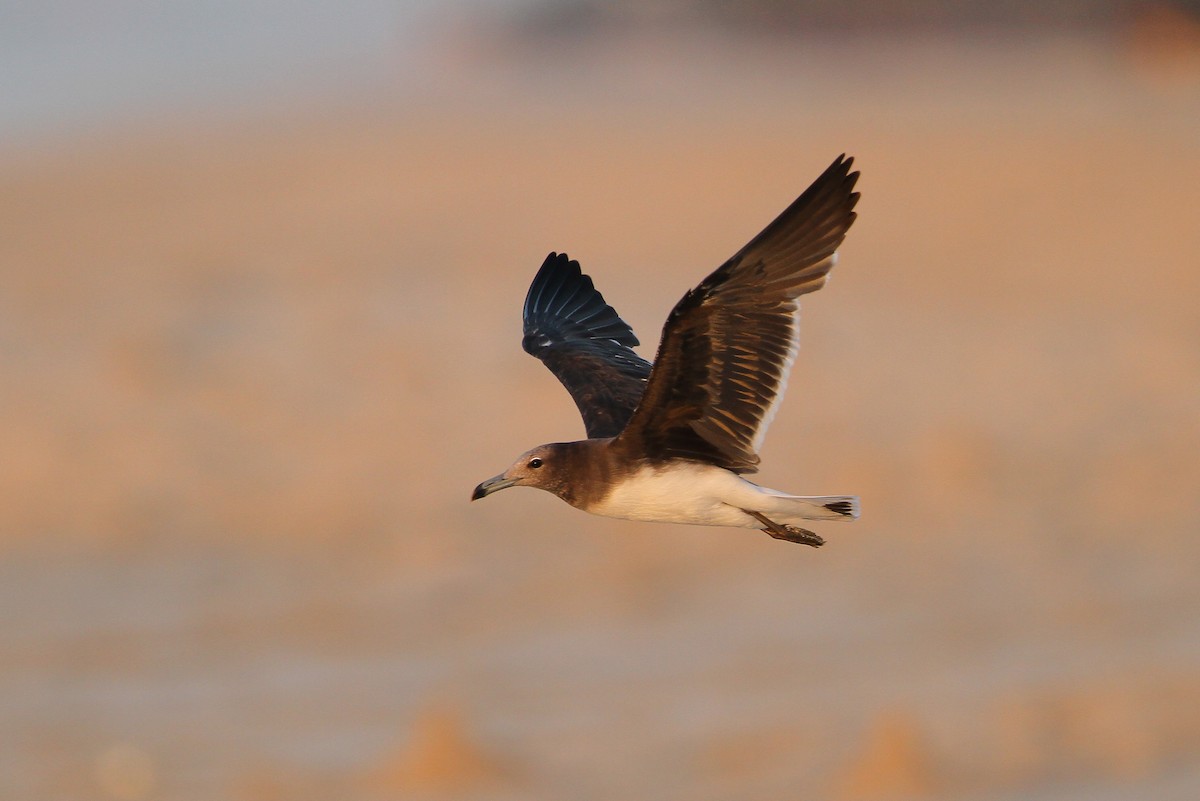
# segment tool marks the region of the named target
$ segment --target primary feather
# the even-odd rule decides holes
[[[523,312],[523,349],[543,362],[568,390],[580,411],[589,438],[613,437],[623,429],[642,396],[651,366],[631,349],[640,343],[632,330],[605,301],[588,276],[582,274],[579,264],[565,255],[550,252],[528,290]]]
[[[858,193],[852,191],[859,174],[850,172],[853,160],[842,155],[798,198],[756,237],[681,299],[668,318],[642,401],[619,438],[621,446],[639,456],[659,461],[679,458],[709,462],[738,473],[754,472],[759,462],[758,450],[781,397],[799,344],[799,297],[821,288],[836,260],[836,252],[854,219]]]

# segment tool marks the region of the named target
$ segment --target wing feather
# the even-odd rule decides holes
[[[737,472],[754,472],[759,461],[758,450],[779,402],[799,346],[799,296],[821,289],[836,261],[836,252],[855,218],[857,172],[849,172],[853,159],[842,156],[756,237],[681,299],[669,315],[643,397],[618,440],[622,447],[642,457],[661,460],[679,458],[710,462]]]
[[[543,362],[568,390],[581,414],[589,438],[614,437],[624,428],[642,396],[651,366],[631,349],[640,343],[632,330],[605,301],[588,276],[582,274],[579,264],[563,254],[550,253],[532,282],[523,309],[523,349]]]

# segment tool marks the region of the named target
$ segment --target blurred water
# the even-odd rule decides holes
[[[1194,209],[1200,179],[1198,49],[1130,36],[1123,51],[1105,39],[772,42],[509,38],[503,58],[470,37],[437,36],[443,10],[428,2],[321,7],[314,3],[54,4],[25,9],[0,1],[0,144],[53,132],[73,147],[0,164],[0,345],[8,379],[0,389],[0,798],[308,799],[313,798],[881,798],[897,787],[928,797],[989,801],[1196,797],[1200,782],[1199,506],[1200,361]],[[860,491],[868,514],[818,553],[728,531],[645,526],[591,518],[532,491],[469,505],[468,489],[526,445],[579,432],[576,410],[548,373],[520,351],[519,302],[545,250],[569,248],[651,347],[669,303],[766,221],[841,149],[863,169],[861,213],[832,286],[806,306],[804,350],[766,451],[764,482],[813,492]],[[268,113],[288,100],[358,89],[361,102],[313,104],[311,116]],[[184,120],[222,115],[214,126],[140,126],[178,113]],[[91,147],[86,135],[117,125],[118,135]]]

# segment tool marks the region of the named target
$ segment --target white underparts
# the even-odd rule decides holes
[[[603,501],[591,505],[586,511],[603,516],[645,521],[753,528],[762,528],[762,523],[742,510],[758,511],[776,523],[795,524],[807,520],[852,520],[859,516],[858,498],[850,496],[795,496],[756,485],[723,468],[699,463],[677,462],[664,468],[644,467],[617,484]]]

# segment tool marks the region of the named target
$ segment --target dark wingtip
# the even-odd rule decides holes
[[[579,263],[563,253],[550,252],[530,285],[523,308],[524,350],[536,357],[542,349],[554,342],[575,338],[582,339],[611,340],[628,348],[640,344],[629,325],[623,321],[595,287],[591,278],[582,272]]]
[[[853,156],[848,156],[843,152],[814,184],[820,182],[826,178],[831,178],[836,175],[840,175],[848,188],[854,188],[861,174],[858,170],[850,171],[855,161]],[[850,208],[854,206],[859,198],[859,193],[853,192],[848,195]]]

